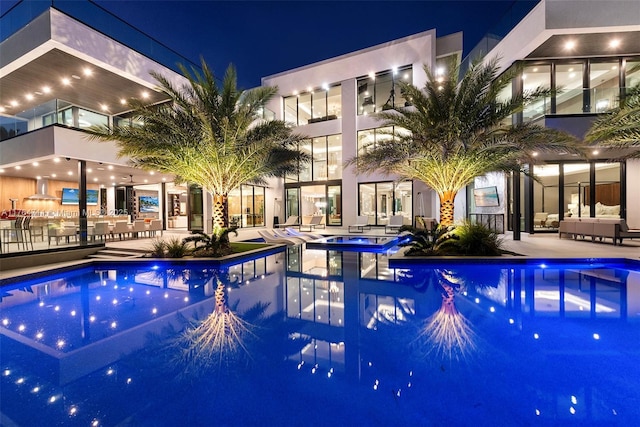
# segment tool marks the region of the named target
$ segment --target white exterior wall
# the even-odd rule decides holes
[[[431,66],[436,60],[436,34],[434,29],[415,35],[317,63],[263,78],[262,86],[278,86],[280,96],[271,101],[268,108],[276,113],[276,119],[283,119],[283,97],[292,95],[296,92],[304,92],[311,88],[317,88],[325,84],[334,85],[340,82],[341,86],[342,118],[299,126],[296,131],[312,138],[321,136],[342,134],[342,151],[343,161],[355,157],[357,148],[357,134],[359,130],[371,129],[380,127],[380,123],[370,116],[357,116],[357,78],[379,72],[407,65],[413,65],[413,84],[420,87],[426,83],[425,65]],[[373,174],[356,176],[352,168],[345,168],[342,177],[342,225],[346,226],[355,222],[358,211],[358,182],[386,181],[396,178],[380,174]],[[413,208],[414,215],[418,213],[418,199],[416,195],[419,190],[424,198],[425,212],[429,216],[435,216],[433,192],[420,183],[414,187]]]

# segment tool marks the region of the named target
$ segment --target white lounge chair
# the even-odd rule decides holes
[[[273,233],[265,230],[258,230],[258,234],[268,243],[277,243],[289,245],[295,245],[300,243],[289,238],[280,237]]]
[[[275,229],[270,231],[276,236],[281,237],[293,240],[299,243],[304,243],[308,240],[306,239],[300,235],[293,235],[286,231],[286,229],[284,230],[279,230]]]
[[[291,227],[289,227],[285,229],[290,235],[295,236],[300,236],[303,238],[310,240],[317,240],[326,237],[320,234],[319,234],[308,232],[301,232]]]
[[[311,219],[309,223],[310,224],[304,224],[300,225],[300,230],[302,231],[303,227],[309,229],[304,231],[311,231],[315,229],[316,228],[325,228],[325,226],[322,222],[323,218],[324,220],[324,215],[313,215]]]
[[[296,215],[290,215],[284,223],[276,225],[276,228],[284,228],[293,226],[298,225],[298,220],[300,218]]]
[[[368,223],[369,219],[367,215],[359,215],[361,216],[357,216],[356,223],[348,226],[348,232],[358,232],[362,233],[365,229],[370,229],[371,227]]]
[[[394,215],[389,218],[389,222],[385,227],[385,233],[388,234],[397,233],[399,229],[403,226],[404,217],[401,215]]]

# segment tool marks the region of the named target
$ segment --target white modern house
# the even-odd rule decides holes
[[[162,219],[164,229],[209,229],[211,198],[195,186],[174,186],[172,177],[131,168],[117,153],[116,144],[88,141],[82,127],[130,121],[126,99],[140,98],[155,102],[164,102],[149,71],[158,71],[177,83],[184,81],[176,69],[176,63],[193,64],[90,2],[90,13],[64,9],[64,5],[21,2],[2,16],[0,28],[0,210],[6,218],[19,211],[50,219],[76,218],[79,228],[91,226],[92,217],[125,215],[129,221]],[[343,161],[356,156],[363,144],[390,137],[373,116],[378,111],[411,104],[398,89],[398,81],[408,81],[420,87],[425,81],[424,65],[438,68],[452,56],[464,64],[461,32],[442,36],[431,30],[262,78],[262,85],[278,85],[280,94],[268,106],[278,119],[289,121],[310,139],[299,147],[314,159],[297,175],[271,181],[267,187],[244,185],[229,195],[229,221],[245,229],[267,227],[294,214],[306,221],[319,214],[326,227],[346,227],[356,223],[356,216],[368,216],[370,225],[384,227],[392,215],[401,215],[407,225],[417,216],[438,217],[438,198],[425,184],[377,174],[357,176]],[[522,67],[522,74],[511,84],[512,93],[540,85],[558,89],[554,96],[529,107],[513,120],[530,121],[583,136],[595,116],[616,105],[625,88],[640,83],[640,8],[634,0],[542,0],[502,38],[491,34],[470,56],[500,57],[501,68]],[[560,155],[525,166],[539,178],[496,174],[479,178],[456,198],[457,219],[470,217],[485,221],[502,230],[513,230],[517,239],[520,232],[556,232],[560,221],[567,216],[624,217],[632,228],[640,228],[640,202],[637,198],[640,165],[637,160],[613,161],[619,154],[594,147],[587,160]],[[487,194],[498,203],[482,207]]]

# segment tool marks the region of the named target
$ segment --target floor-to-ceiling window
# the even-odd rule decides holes
[[[357,79],[358,97],[358,115],[364,115],[404,106],[408,105],[410,101],[406,99],[399,86],[400,81],[408,83],[412,83],[413,77],[411,65],[401,67],[377,73],[372,73],[367,76],[363,76]]]
[[[248,185],[242,185],[241,187],[230,192],[228,196],[228,208],[229,222],[231,226],[244,227],[265,226],[265,190],[263,187]]]
[[[342,134],[316,137],[299,143],[299,149],[309,155],[311,162],[304,164],[298,174],[290,174],[285,177],[286,205],[286,216],[299,215],[303,224],[308,222],[313,215],[323,215],[323,224],[332,225],[342,225],[342,202],[341,198],[342,160]]]
[[[403,215],[405,224],[411,224],[413,211],[412,194],[412,185],[411,181],[403,181],[398,183],[390,182],[385,182],[363,183],[359,184],[359,215],[366,215],[369,219],[369,225],[384,225],[388,223],[390,215]]]
[[[341,87],[339,84],[331,86],[326,85],[321,88],[309,89],[304,92],[290,96],[284,97],[283,101],[284,105],[284,120],[297,126],[323,121],[337,119],[341,117]]]
[[[560,168],[558,164],[547,164],[543,165],[533,165],[533,173],[536,178],[533,182],[533,231],[557,230],[559,225],[560,215],[559,190]]]
[[[583,62],[577,62],[575,63],[562,63],[556,65],[556,113],[559,114],[576,114],[583,113]]]

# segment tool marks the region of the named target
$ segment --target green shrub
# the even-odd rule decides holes
[[[503,254],[502,241],[497,233],[482,225],[466,221],[460,224],[446,227],[438,227],[431,232],[409,226],[403,226],[400,231],[406,231],[411,236],[411,240],[401,245],[409,247],[404,255],[411,256],[498,256]]]
[[[166,244],[166,251],[167,257],[172,258],[179,258],[184,257],[187,251],[186,243],[178,237],[172,237]]]
[[[166,243],[163,239],[157,238],[152,241],[151,246],[151,252],[150,254],[152,257],[161,258],[165,257],[166,247]]]
[[[461,224],[455,226],[441,237],[441,241],[437,242],[436,249],[442,255],[488,256],[497,256],[502,255],[502,240],[496,232],[481,224],[473,223],[466,221]]]

